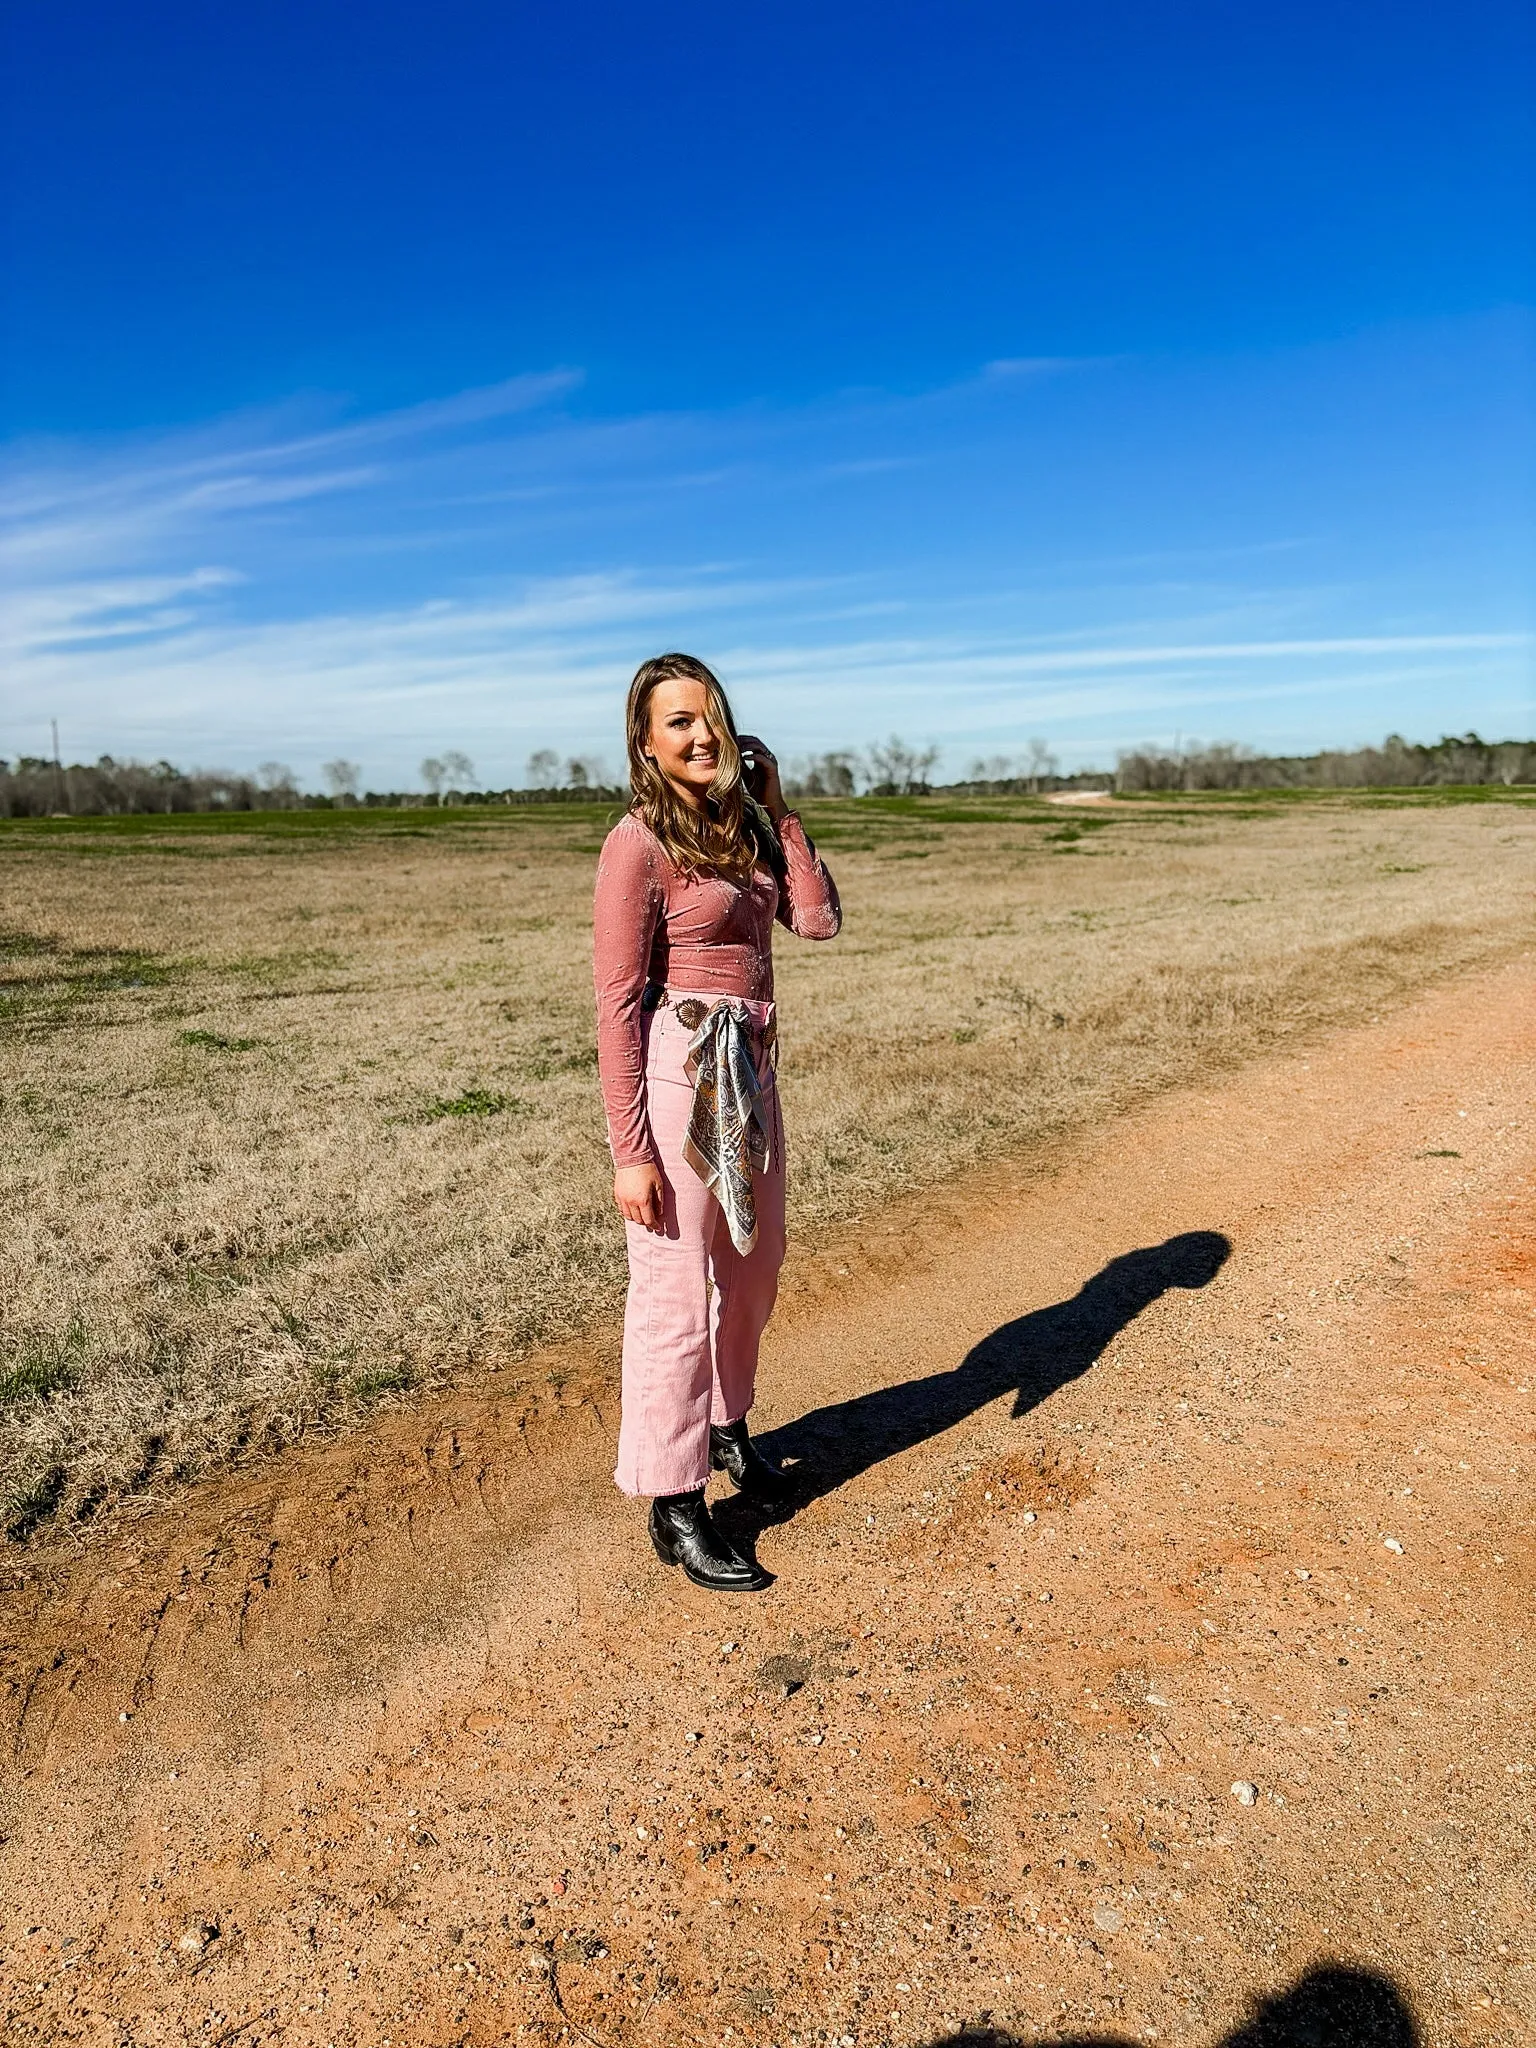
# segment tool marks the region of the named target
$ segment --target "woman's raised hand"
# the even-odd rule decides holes
[[[787,808],[781,786],[779,769],[776,757],[758,737],[741,733],[738,737],[738,748],[744,756],[750,756],[757,767],[761,769],[762,787],[759,799],[775,824],[785,815]]]
[[[663,1183],[659,1169],[651,1162],[617,1169],[614,1177],[613,1198],[626,1221],[635,1223],[657,1234],[662,1234],[664,1229],[663,1214],[664,1208]]]

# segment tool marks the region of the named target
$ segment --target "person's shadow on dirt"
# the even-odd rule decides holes
[[[887,1387],[815,1410],[757,1439],[769,1458],[794,1461],[795,1494],[786,1507],[770,1515],[739,1497],[721,1502],[716,1513],[735,1544],[750,1544],[770,1520],[780,1522],[883,1461],[949,1430],[1012,1389],[1014,1418],[1021,1417],[1090,1368],[1122,1330],[1169,1289],[1205,1287],[1232,1253],[1229,1239],[1219,1232],[1198,1230],[1121,1255],[1095,1274],[1074,1297],[1005,1323],[975,1345],[955,1369]]]
[[[1372,1971],[1325,1963],[1309,1971],[1288,1991],[1255,2003],[1245,2023],[1212,2048],[1421,2048],[1421,2038],[1406,2001],[1389,1979]],[[928,2048],[1032,2048],[1022,2038],[981,2024],[931,2042]],[[1144,2048],[1124,2036],[1094,2035],[1052,2039],[1052,2048]]]

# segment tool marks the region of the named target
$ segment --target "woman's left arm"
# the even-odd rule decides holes
[[[842,929],[842,904],[838,899],[838,887],[807,838],[800,814],[786,805],[774,754],[755,733],[740,733],[739,748],[751,757],[760,775],[760,803],[772,821],[784,854],[784,882],[778,893],[778,921],[799,938],[835,938]]]
[[[787,867],[776,917],[797,936],[814,940],[831,939],[839,933],[841,922],[841,907],[834,880],[807,836],[797,812],[785,811],[775,823]]]
[[[750,756],[760,773],[759,799],[774,825],[784,856],[786,871],[780,891],[777,919],[797,936],[815,940],[833,939],[841,928],[841,909],[837,890],[831,876],[806,835],[798,814],[786,807],[776,757],[756,735],[741,734],[738,742],[743,754]]]

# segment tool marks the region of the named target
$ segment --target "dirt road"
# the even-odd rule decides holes
[[[607,1479],[615,1419],[611,1351],[598,1346],[377,1421],[358,1437],[187,1495],[137,1523],[11,1567],[0,1605],[4,1758],[0,1973],[5,2041],[423,2048],[489,2042],[933,2044],[954,2034],[1212,2044],[1356,2043],[1447,2048],[1536,2038],[1530,1487],[1536,1335],[1536,963],[1528,961],[1110,1126],[1093,1143],[918,1200],[801,1259],[774,1330],[758,1424],[808,1471],[800,1511],[759,1538],[777,1584],[761,1599],[709,1599],[659,1567]]]

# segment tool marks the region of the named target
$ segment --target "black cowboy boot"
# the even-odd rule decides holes
[[[767,1506],[783,1505],[794,1492],[794,1482],[786,1472],[763,1456],[751,1440],[745,1418],[726,1425],[710,1427],[711,1468],[724,1471],[740,1492],[749,1499]]]
[[[771,1582],[761,1568],[736,1553],[712,1523],[702,1490],[655,1498],[650,1511],[649,1530],[657,1555],[664,1564],[681,1565],[688,1580],[707,1590],[751,1592],[762,1590]]]

